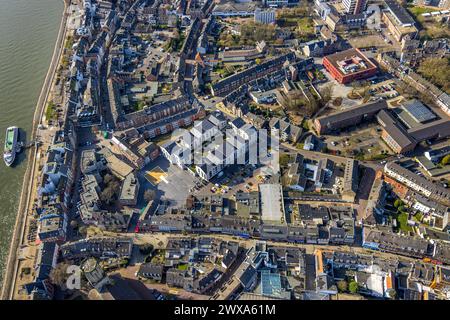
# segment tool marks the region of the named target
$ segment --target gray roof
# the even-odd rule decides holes
[[[197,130],[202,134],[212,129],[212,128],[216,127],[212,122],[206,119],[202,121],[197,123],[192,130],[196,129]]]
[[[405,255],[417,257],[423,257],[430,253],[430,243],[426,240],[416,237],[407,237],[398,235],[391,232],[384,232],[374,229],[364,228],[364,236],[363,238],[365,243],[370,242],[377,243],[380,249],[387,251],[405,254]]]
[[[399,20],[401,24],[414,24],[415,22],[414,20],[404,7],[399,4],[396,0],[385,0],[385,3],[387,7],[395,17]]]
[[[322,206],[320,207],[313,207],[307,204],[299,204],[298,207],[299,214],[302,220],[304,221],[308,220],[317,219],[328,220],[329,218],[329,214],[327,208]]]
[[[450,191],[430,181],[425,178],[420,176],[401,166],[395,162],[389,162],[385,165],[385,169],[388,169],[396,173],[406,179],[420,186],[429,191],[436,197],[448,202],[450,201]]]
[[[378,122],[380,123],[389,135],[399,146],[404,148],[416,142],[412,139],[410,137],[406,131],[396,119],[386,110],[382,110],[378,113],[377,118]]]
[[[284,215],[282,194],[282,190],[281,185],[277,184],[260,184],[259,187],[261,195],[261,212],[263,220],[275,221],[279,222]]]
[[[256,75],[266,71],[266,70],[277,66],[281,68],[285,61],[287,60],[291,61],[295,59],[295,54],[292,52],[285,54],[272,59],[255,66],[248,68],[241,72],[232,75],[218,82],[213,85],[213,89],[214,91],[222,89],[227,87],[231,84],[240,79]]]
[[[244,120],[241,118],[239,117],[237,118],[232,121],[232,125],[236,127],[238,129],[239,129],[245,125],[246,124]]]
[[[170,154],[172,154],[172,152],[175,148],[176,147],[178,146],[176,142],[172,141],[170,141],[166,143],[161,146],[161,148],[165,150]]]
[[[162,265],[158,265],[150,263],[145,263],[141,265],[138,272],[140,274],[162,274],[164,266]]]
[[[444,138],[450,136],[450,120],[447,116],[447,118],[442,119],[428,123],[418,127],[410,129],[408,132],[416,141],[423,141],[428,139],[437,138]]]
[[[347,109],[343,111],[326,116],[323,116],[316,119],[322,126],[326,126],[329,122],[331,124],[349,119],[355,117],[362,116],[366,114],[375,113],[381,110],[389,108],[385,100],[380,101],[366,104],[352,108]]]

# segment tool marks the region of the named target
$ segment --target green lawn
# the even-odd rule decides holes
[[[381,154],[377,154],[371,157],[370,160],[378,161],[379,160],[383,160],[389,156],[389,154],[385,154],[379,153]]]
[[[220,75],[224,78],[225,78],[233,74],[233,72],[228,69],[230,68],[219,68],[215,70],[216,73]]]
[[[413,231],[412,227],[409,225],[408,224],[408,213],[400,213],[397,217],[398,226],[400,229],[401,230],[405,232],[409,232]]]
[[[188,269],[188,264],[181,264],[179,265],[178,265],[177,269],[181,271],[184,271]]]
[[[293,27],[297,26],[298,20],[298,18],[296,17],[282,17],[277,20],[278,25],[279,25],[282,27]]]
[[[163,264],[165,259],[164,252],[161,250],[156,250],[155,252],[154,250],[153,257],[151,259],[151,263],[156,264]]]
[[[423,218],[423,214],[419,213],[417,213],[414,217],[413,215],[413,220],[417,221],[418,223],[422,223],[421,222]]]
[[[313,20],[309,17],[303,17],[305,18],[298,19],[298,26],[297,31],[298,29],[298,35],[303,39],[309,39],[309,38],[314,36],[315,33]]]
[[[54,103],[53,102],[49,102],[47,106],[45,114],[46,116],[46,120],[53,120],[57,118],[56,107]]]

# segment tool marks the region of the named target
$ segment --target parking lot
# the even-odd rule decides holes
[[[378,126],[374,124],[365,124],[358,126],[358,130],[351,128],[348,130],[342,130],[339,135],[327,136],[326,139],[327,146],[329,150],[339,150],[342,156],[354,156],[354,150],[360,150],[364,156],[368,161],[372,157],[381,154],[382,152],[389,153],[391,152],[385,143],[381,140]]]
[[[171,201],[171,206],[176,207],[184,205],[187,197],[190,193],[190,191],[196,184],[200,182],[200,178],[193,176],[189,171],[180,169],[178,166],[170,164],[168,160],[162,156],[161,156],[144,168],[140,173],[140,182],[143,190],[151,189],[156,191],[155,199],[162,199]],[[147,180],[145,176],[149,172],[164,171],[164,179],[160,179],[157,183],[152,183]]]
[[[270,182],[272,176],[266,174],[265,166],[247,165],[232,165],[228,166],[220,173],[209,181],[206,181],[197,176],[195,176],[187,169],[182,169],[175,165],[171,165],[165,157],[161,156],[140,171],[138,176],[141,186],[141,193],[142,195],[148,189],[155,190],[155,200],[169,200],[171,207],[180,207],[185,205],[188,195],[193,194],[199,194],[203,195],[212,194],[228,194],[232,195],[238,192],[249,192],[258,190],[258,184]],[[159,179],[149,178],[149,172],[157,173],[157,176],[163,176]],[[140,206],[145,206],[145,203],[141,203]]]
[[[251,165],[244,166],[242,165],[233,165],[224,169],[223,174],[212,179],[205,187],[197,192],[216,194],[234,194],[238,192],[249,192],[258,190],[258,184],[267,181],[261,173],[261,168],[255,167]]]
[[[396,82],[390,79],[386,80],[379,83],[372,84],[369,90],[369,94],[376,97],[380,97],[384,99],[391,99],[399,96],[399,94],[396,90]]]

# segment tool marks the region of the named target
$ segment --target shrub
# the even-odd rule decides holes
[[[349,291],[354,294],[358,292],[359,287],[357,282],[355,281],[353,281],[349,283]]]

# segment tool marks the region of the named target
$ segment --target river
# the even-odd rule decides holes
[[[22,138],[28,138],[32,125],[32,121],[36,105],[51,59],[59,28],[64,5],[61,0],[0,0],[0,142],[3,148],[6,128],[14,125],[21,128]],[[23,151],[16,159],[15,166],[8,168],[2,160],[0,164],[0,285],[3,278],[3,272],[9,249],[10,240],[14,227],[22,184],[23,177],[27,164],[26,155]]]

